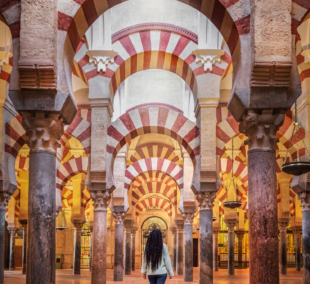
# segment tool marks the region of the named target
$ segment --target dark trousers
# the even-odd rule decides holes
[[[150,284],[165,284],[165,282],[167,278],[167,274],[163,274],[159,275],[148,275],[148,277]]]

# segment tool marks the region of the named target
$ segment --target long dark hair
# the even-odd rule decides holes
[[[147,265],[151,265],[151,270],[154,271],[157,269],[161,261],[163,248],[163,241],[162,234],[161,230],[157,229],[153,229],[155,230],[152,230],[148,237],[147,242],[145,247],[144,256]]]

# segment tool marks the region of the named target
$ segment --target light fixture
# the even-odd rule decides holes
[[[66,229],[66,221],[65,214],[64,210],[60,210],[62,211],[58,214],[60,215],[56,218],[56,230],[62,230]]]
[[[285,162],[282,166],[282,171],[288,174],[297,176],[310,172],[310,162],[302,161],[300,161],[298,143],[301,139],[302,140],[304,145],[307,156],[309,157],[308,151],[304,140],[302,137],[301,132],[301,127],[299,121],[298,123],[297,114],[297,100],[295,103],[295,119],[294,126],[292,134],[290,141],[289,146],[287,149],[285,158],[284,162]],[[297,149],[297,157],[296,161],[286,163],[287,158],[289,150],[292,144],[292,141],[294,136],[296,136],[297,140],[295,144]]]

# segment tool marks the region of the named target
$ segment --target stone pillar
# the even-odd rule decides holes
[[[218,271],[219,267],[218,262],[218,238],[219,230],[213,230],[213,271]]]
[[[296,271],[300,271],[301,269],[301,255],[300,251],[301,245],[301,233],[302,227],[297,226],[295,227],[291,227],[292,231],[293,231],[295,246],[295,263]]]
[[[9,270],[11,271],[15,270],[15,240],[16,230],[18,230],[14,227],[15,228],[8,228],[10,235],[10,255],[9,266]]]
[[[80,271],[81,255],[81,232],[83,225],[83,223],[74,223],[74,229],[75,227],[74,234],[74,249],[73,268],[73,275],[80,275]]]
[[[0,257],[0,284],[4,284],[4,274],[5,250],[5,214],[6,208],[8,204],[9,194],[8,194],[4,192],[0,192],[0,252],[1,250]],[[0,184],[1,187],[4,185]],[[0,188],[1,191],[3,189],[1,188]]]
[[[19,221],[23,228],[23,243],[22,260],[22,274],[26,274],[26,268],[27,264],[26,258],[27,260],[27,219],[23,220],[21,220]]]
[[[216,196],[216,192],[199,192],[196,197],[200,205],[199,231],[199,239],[200,245],[199,254],[200,258],[199,275],[199,284],[213,283],[213,254],[212,250],[213,246],[213,211],[212,213],[213,202]]]
[[[244,115],[239,125],[240,132],[245,134],[248,138],[245,142],[248,146],[248,196],[249,230],[250,264],[250,284],[262,283],[266,284],[270,283],[275,284],[279,283],[278,227],[277,196],[276,156],[275,146],[277,142],[276,133],[284,120],[284,112],[274,113],[271,109],[257,112],[253,110],[248,110],[246,115]]]
[[[183,265],[184,267],[183,260],[183,256],[184,238],[184,225],[183,220],[176,220],[175,222],[177,226],[177,235],[176,240],[177,238],[176,247],[176,275],[183,275]]]
[[[123,281],[123,232],[124,234],[123,225],[123,221],[125,217],[125,212],[115,212],[117,213],[113,213],[113,215],[115,219],[115,242],[114,263],[114,281]]]
[[[224,220],[227,226],[228,230],[228,275],[233,275],[235,274],[234,269],[234,247],[235,235],[234,228],[238,222],[238,220],[234,219],[228,219]]]
[[[194,216],[194,213],[183,213],[182,216],[183,216],[184,226],[184,250],[185,248],[184,255],[184,282],[192,282],[193,280],[193,245],[192,228],[192,224]]]
[[[106,284],[106,265],[107,233],[107,203],[110,198],[109,192],[104,188],[104,184],[98,182],[97,186],[99,187],[95,190],[91,190],[92,198],[94,202],[94,213],[93,236],[93,241],[92,250],[93,252],[92,257],[91,280],[91,284]],[[103,188],[100,191],[99,188]]]
[[[174,271],[176,271],[176,227],[171,227],[170,229],[172,233],[172,266]]]
[[[132,271],[135,271],[135,246],[136,236],[136,232],[138,229],[139,228],[134,228],[132,229],[131,240],[131,247],[132,251],[131,256]]]
[[[238,240],[238,267],[239,269],[243,268],[242,264],[243,260],[242,261],[243,249],[243,237],[244,239],[245,232],[241,231],[237,231],[239,232],[236,232]]]
[[[131,233],[133,228],[132,226],[134,222],[133,220],[124,220],[125,232],[125,246],[124,263],[125,275],[131,275],[131,252],[132,254],[131,245]]]
[[[89,226],[89,227],[91,234],[90,249],[90,260],[89,267],[89,271],[91,271],[92,263],[92,253],[93,255],[92,250],[93,244],[92,246],[93,240],[93,226]]]
[[[286,275],[287,273],[287,230],[288,222],[279,222],[280,238],[280,271],[282,275]]]

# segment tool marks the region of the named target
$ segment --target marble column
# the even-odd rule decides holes
[[[240,122],[239,127],[240,132],[245,134],[248,138],[245,142],[248,146],[248,198],[249,230],[250,264],[250,272],[249,283],[252,284],[262,283],[266,284],[270,283],[275,284],[279,284],[278,223],[277,200],[276,152],[276,144],[277,142],[276,133],[283,123],[285,115],[285,111],[279,111],[274,113],[272,109],[258,111],[248,110]]]
[[[135,254],[136,256],[135,251],[136,253],[135,249],[136,233],[138,229],[137,228],[133,228],[132,230],[131,239],[131,248],[132,250],[131,255],[131,259],[132,271],[135,271]]]
[[[288,222],[279,222],[280,238],[280,272],[282,275],[286,275],[287,273],[287,232]]]
[[[238,267],[239,269],[243,268],[243,264],[242,266],[243,260],[242,261],[243,251],[243,240],[245,233],[246,232],[240,231],[236,232],[236,233],[238,240]]]
[[[22,274],[26,274],[26,268],[27,264],[26,258],[27,260],[27,219],[24,219],[19,221],[23,228],[23,241],[22,258]]]
[[[92,263],[92,253],[93,255],[92,250],[93,244],[92,246],[93,242],[93,226],[89,226],[90,231],[91,233],[90,248],[90,258],[89,267],[89,271],[91,271]]]
[[[131,232],[133,228],[132,226],[134,222],[133,220],[124,220],[125,234],[125,246],[124,261],[124,265],[125,275],[131,275],[131,268],[132,270],[131,263],[131,252],[132,254],[131,245]]]
[[[176,240],[177,238],[176,247],[176,275],[183,275],[183,271],[184,265],[183,260],[183,256],[184,250],[183,252],[184,242],[184,224],[183,220],[176,220],[175,222],[177,226],[177,235]]]
[[[192,224],[194,216],[194,213],[183,213],[182,215],[184,223],[184,275],[184,282],[192,282],[193,280],[193,245],[192,228]]]
[[[123,273],[124,275],[123,268],[123,235],[124,231],[123,227],[123,223],[125,216],[125,212],[115,212],[117,213],[113,213],[113,215],[115,219],[115,242],[114,263],[114,281],[123,281]]]
[[[106,261],[107,239],[107,211],[108,201],[110,197],[109,191],[105,190],[105,185],[102,183],[97,183],[98,189],[91,191],[94,204],[94,211],[93,234],[92,258],[91,279],[91,284],[106,284],[106,267],[107,259]]]
[[[224,220],[228,229],[228,275],[233,275],[235,274],[234,263],[234,253],[235,235],[234,228],[236,225],[238,221],[239,220],[233,219],[228,219]]]
[[[10,227],[8,228],[10,235],[10,255],[9,266],[9,270],[11,271],[15,270],[15,239],[16,231],[17,229],[15,227],[11,228]]]
[[[73,268],[73,275],[80,275],[80,271],[81,255],[81,232],[83,225],[83,223],[76,223],[75,221],[74,226],[74,249]]]
[[[195,196],[200,204],[199,230],[199,240],[200,244],[199,253],[200,258],[199,275],[199,284],[213,283],[213,222],[213,211],[212,213],[213,203],[217,193],[214,192],[200,192]]]
[[[295,227],[291,227],[292,232],[293,231],[295,246],[295,263],[296,271],[300,271],[301,269],[301,255],[300,251],[301,247],[301,233],[302,227],[297,226]]]
[[[5,214],[6,208],[8,204],[9,194],[8,194],[4,192],[0,192],[0,252],[1,250],[0,257],[0,284],[4,284],[4,274],[5,250]],[[0,184],[1,187],[4,185]],[[1,188],[0,188],[1,190],[3,189]]]
[[[176,227],[172,227],[170,228],[172,235],[172,266],[174,271],[176,271]]]
[[[55,194],[56,182],[56,150],[60,145],[59,141],[63,133],[64,124],[62,119],[59,114],[35,113],[21,112],[23,119],[23,124],[28,138],[27,142],[30,148],[29,169],[28,213],[28,244],[29,252],[27,255],[27,278],[31,284],[55,284],[55,229],[56,207],[56,198]]]
[[[218,260],[218,238],[219,230],[213,230],[213,271],[218,271],[219,267]]]

